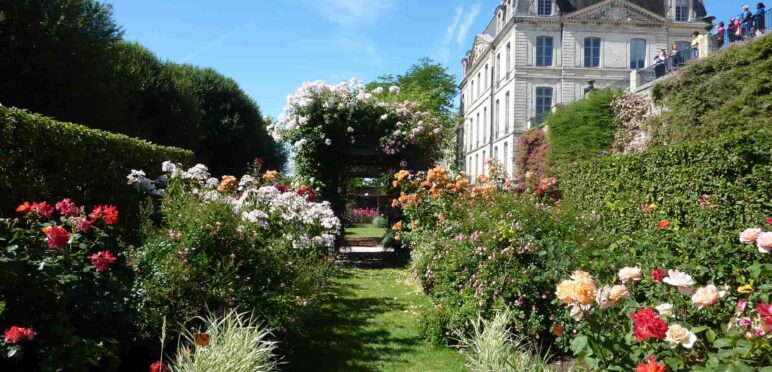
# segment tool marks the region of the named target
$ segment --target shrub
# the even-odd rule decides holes
[[[224,372],[232,372],[275,371],[277,366],[275,351],[277,346],[275,342],[270,340],[271,330],[259,324],[256,320],[234,310],[230,310],[220,317],[210,313],[206,318],[197,319],[204,326],[196,332],[189,331],[185,333],[184,343],[178,347],[175,360],[170,366],[170,370],[174,372],[194,372],[201,371]]]
[[[146,333],[152,333],[166,317],[172,324],[181,323],[193,317],[205,314],[207,310],[220,311],[237,307],[252,309],[260,320],[277,329],[289,327],[299,311],[316,299],[329,273],[330,261],[327,256],[340,227],[327,202],[313,202],[314,191],[304,187],[294,190],[280,184],[275,171],[258,174],[256,168],[252,174],[243,176],[240,180],[232,176],[223,176],[221,181],[209,177],[206,167],[200,164],[184,172],[172,163],[165,163],[169,184],[165,190],[154,189],[156,194],[163,194],[158,225],[148,221],[143,244],[132,253],[131,258],[136,277],[134,290],[140,324]],[[133,183],[147,186],[152,184],[135,172],[132,177]]]
[[[610,89],[604,89],[591,92],[585,98],[560,107],[554,112],[549,114],[545,121],[548,131],[547,141],[550,149],[548,157],[551,164],[558,164],[596,157],[610,153],[616,127],[615,117],[610,104],[618,94]]]
[[[372,221],[372,225],[377,228],[386,228],[388,227],[388,223],[385,217],[379,215],[375,217],[374,217]]]
[[[116,368],[123,350],[118,347],[119,343],[128,344],[135,334],[129,322],[131,314],[128,302],[130,271],[126,267],[122,242],[116,239],[115,229],[120,218],[114,206],[97,206],[90,212],[66,199],[53,205],[43,202],[21,204],[17,210],[22,218],[0,219],[0,299],[6,302],[0,318],[1,329],[6,330],[5,342],[0,343],[0,352],[10,359],[0,361],[2,370],[86,370],[93,369],[108,370]],[[9,331],[15,328],[20,336],[9,339]]]
[[[668,144],[717,136],[721,134],[739,130],[768,127],[772,122],[772,87],[770,83],[772,67],[772,37],[762,37],[751,42],[727,48],[714,56],[698,60],[676,73],[672,78],[666,79],[653,88],[653,94],[656,100],[667,109],[659,119],[651,123],[649,130],[653,144]]]
[[[460,347],[467,362],[467,367],[474,372],[482,372],[505,371],[509,372],[530,371],[551,371],[544,360],[533,356],[524,340],[518,337],[509,330],[511,313],[506,309],[495,314],[493,318],[489,320],[479,317],[472,321],[471,333],[467,334],[466,330],[457,330],[456,335]]]
[[[547,135],[542,128],[537,128],[523,134],[517,139],[518,147],[515,157],[516,179],[520,180],[528,186],[532,188],[536,188],[539,181],[550,173],[548,159],[550,148],[548,142]]]
[[[374,221],[374,218],[378,217],[378,210],[373,208],[358,208],[352,210],[348,212],[346,218],[348,222],[357,224],[366,223],[370,223]]]
[[[126,185],[126,176],[132,168],[146,168],[159,169],[162,162],[167,159],[182,162],[190,162],[194,156],[191,152],[182,149],[158,146],[142,140],[83,127],[75,124],[58,122],[48,118],[22,110],[0,106],[0,179],[0,189],[4,190],[0,199],[0,215],[5,215],[15,207],[19,200],[58,200],[68,196],[87,204],[108,203],[117,205],[122,213],[122,224],[130,228],[136,227],[139,205],[145,196]]]

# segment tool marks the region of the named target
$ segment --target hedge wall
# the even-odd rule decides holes
[[[580,162],[563,170],[561,181],[567,200],[581,210],[595,213],[602,228],[612,231],[629,232],[656,225],[659,220],[679,221],[677,228],[702,227],[734,234],[746,227],[756,226],[767,217],[772,216],[772,129],[764,128],[755,131],[734,133],[702,142],[657,148],[638,154],[606,157],[598,160]],[[657,206],[655,211],[645,211],[643,205],[653,203]],[[701,204],[700,197],[707,195]]]
[[[0,196],[0,216],[13,215],[16,206],[25,200],[54,202],[68,196],[80,205],[88,205],[109,203],[119,205],[122,221],[130,225],[136,218],[140,202],[144,196],[126,184],[127,176],[131,169],[157,170],[160,174],[161,163],[167,159],[189,164],[193,161],[194,155],[191,151],[172,147],[165,147],[122,135],[87,128],[77,124],[58,122],[52,119],[19,109],[0,106]]]

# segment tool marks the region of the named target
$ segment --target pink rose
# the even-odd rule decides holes
[[[725,291],[719,291],[715,285],[708,285],[708,286],[699,288],[692,296],[692,302],[696,305],[698,309],[702,309],[708,306],[715,304],[719,299],[725,295]]]
[[[752,244],[756,242],[758,237],[762,232],[761,228],[748,228],[740,233],[739,240],[741,243],[748,244]]]
[[[766,232],[759,234],[756,240],[756,244],[758,248],[759,252],[766,254],[770,253],[772,250],[772,232]]]

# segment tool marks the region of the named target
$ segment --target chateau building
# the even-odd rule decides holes
[[[485,159],[494,158],[503,164],[508,175],[514,175],[514,156],[519,135],[540,123],[545,115],[558,105],[582,98],[591,81],[597,89],[615,85],[625,90],[629,87],[631,70],[644,68],[654,63],[654,58],[663,48],[670,52],[673,43],[680,49],[690,48],[693,31],[705,32],[702,18],[707,14],[702,0],[502,0],[495,10],[494,17],[483,32],[476,35],[472,48],[463,60],[463,79],[461,83],[461,110],[464,120],[458,135],[462,155],[462,168],[472,177],[488,174]]]

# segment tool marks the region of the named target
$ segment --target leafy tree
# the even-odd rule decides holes
[[[412,65],[404,75],[382,75],[375,81],[368,84],[368,89],[379,87],[386,89],[390,86],[395,85],[399,86],[401,91],[397,99],[410,100],[419,104],[423,109],[427,109],[442,117],[449,118],[452,114],[454,106],[454,100],[458,93],[455,76],[449,74],[446,67],[428,58],[422,58],[416,63]]]

